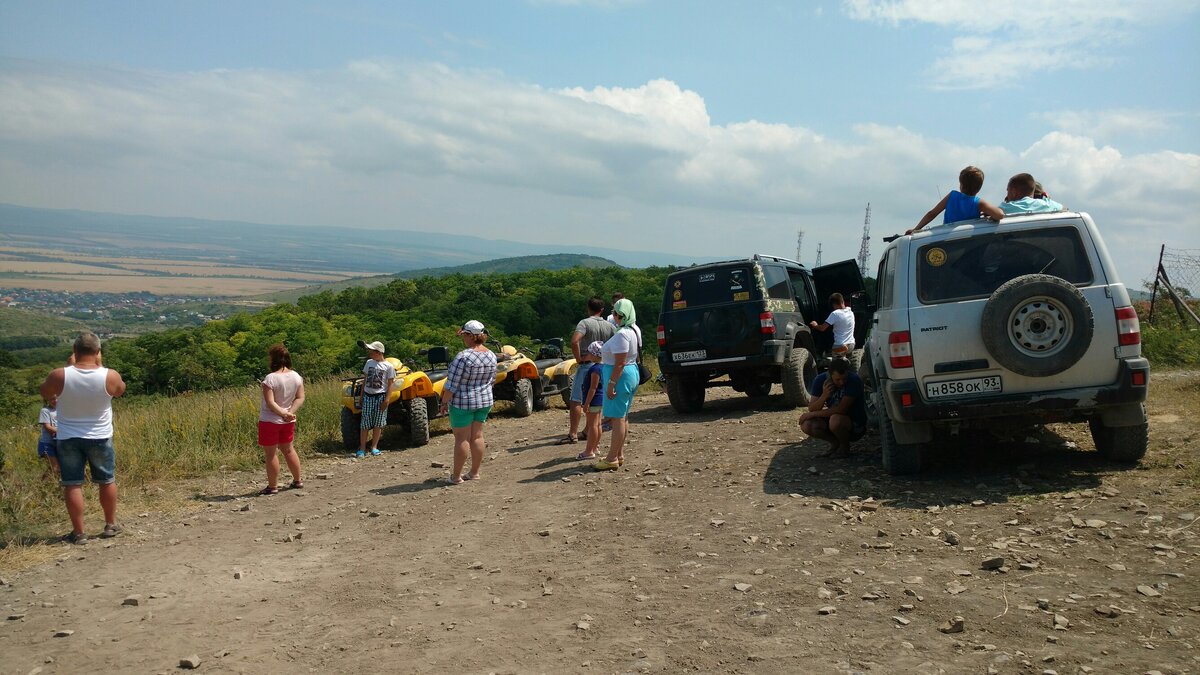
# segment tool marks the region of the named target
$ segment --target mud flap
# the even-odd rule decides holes
[[[893,421],[891,423],[895,437],[897,442],[903,444],[918,444],[927,443],[932,440],[932,428],[930,424],[925,422],[914,422],[910,423]]]
[[[1147,422],[1146,412],[1143,403],[1132,403],[1123,405],[1106,407],[1101,409],[1098,414],[1104,426],[1109,427],[1122,427],[1139,425]]]

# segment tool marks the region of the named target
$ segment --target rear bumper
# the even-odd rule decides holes
[[[918,382],[911,379],[886,382],[883,393],[889,414],[893,420],[901,422],[948,422],[987,418],[1028,416],[1041,417],[1053,420],[1082,416],[1108,408],[1143,403],[1146,399],[1149,376],[1149,365],[1147,359],[1139,357],[1121,360],[1116,381],[1110,385],[1060,390],[1043,393],[1028,393],[940,400],[933,402],[925,400]],[[1135,373],[1141,373],[1145,384],[1135,385],[1133,379]]]
[[[658,353],[658,362],[661,372],[668,374],[699,374],[717,371],[725,372],[736,370],[769,367],[780,367],[785,362],[793,344],[792,340],[763,340],[762,351],[752,355],[733,355],[725,357],[693,361],[677,362],[672,359],[671,352],[665,348]]]

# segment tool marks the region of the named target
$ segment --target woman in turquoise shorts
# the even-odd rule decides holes
[[[445,482],[456,485],[466,480],[478,479],[485,450],[483,427],[494,401],[492,387],[496,376],[497,362],[495,354],[486,347],[487,331],[481,322],[472,320],[466,322],[458,332],[465,347],[451,362],[441,400],[441,413],[447,413],[454,436],[454,455],[452,472]],[[469,454],[472,459],[469,473],[462,473]]]
[[[623,297],[614,304],[613,317],[618,326],[618,332],[603,345],[601,360],[605,393],[602,409],[602,417],[611,420],[612,428],[610,449],[606,457],[592,466],[597,471],[617,470],[624,462],[623,450],[627,429],[626,418],[639,382],[639,370],[637,366],[637,358],[641,344],[640,333],[636,325],[636,314],[633,302]]]

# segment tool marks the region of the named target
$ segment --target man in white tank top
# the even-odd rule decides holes
[[[105,516],[105,527],[100,537],[113,537],[122,530],[115,520],[117,502],[111,400],[125,393],[125,384],[117,371],[103,367],[99,339],[91,332],[81,334],[74,344],[72,365],[52,371],[40,387],[43,398],[58,397],[58,433],[56,438],[65,501],[73,529],[65,540],[78,544],[86,543],[87,537],[84,531],[85,504],[82,489],[86,465],[90,468],[91,481],[98,486],[101,505]]]

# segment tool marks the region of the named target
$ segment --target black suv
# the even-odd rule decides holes
[[[818,359],[827,355],[832,347],[832,331],[810,331],[809,320],[823,321],[830,313],[829,295],[840,291],[856,315],[856,344],[862,346],[873,308],[864,290],[864,281],[856,262],[851,259],[811,270],[792,260],[757,254],[748,259],[698,265],[676,271],[667,278],[657,335],[660,368],[665,377],[671,407],[680,412],[696,412],[702,408],[707,387],[729,386],[752,397],[769,396],[774,383],[782,383],[785,403],[793,407],[808,404],[808,387],[818,372]]]

